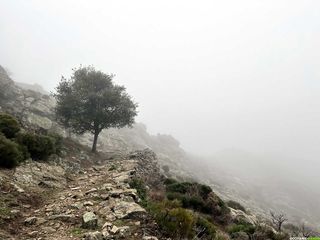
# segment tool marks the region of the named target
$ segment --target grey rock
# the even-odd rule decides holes
[[[24,222],[24,224],[28,226],[33,225],[37,222],[37,217],[28,217],[30,218],[26,218]]]
[[[115,205],[113,210],[116,217],[121,219],[122,218],[134,218],[138,217],[138,218],[146,214],[146,210],[141,207],[141,206],[134,202],[128,202],[123,201],[119,202]]]
[[[92,212],[86,212],[82,217],[82,227],[84,228],[91,229],[95,229],[97,227],[98,221],[97,216]]]
[[[119,232],[119,228],[115,226],[114,226],[110,229],[110,233],[114,235],[115,234]]]

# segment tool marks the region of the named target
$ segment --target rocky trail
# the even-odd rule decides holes
[[[2,238],[0,233],[0,239],[30,239],[45,240],[84,239],[91,240],[114,239],[155,239],[156,225],[146,212],[139,204],[140,200],[135,189],[130,188],[129,184],[130,180],[138,174],[145,174],[144,171],[148,164],[139,162],[142,159],[124,159],[109,161],[104,165],[93,166],[76,175],[67,179],[66,184],[61,188],[54,188],[46,190],[47,195],[39,206],[24,206],[23,211],[16,210],[21,222],[15,227],[19,228],[16,235],[8,238]],[[55,179],[48,177],[47,181],[55,182]],[[14,207],[10,210],[14,214],[15,209]],[[19,189],[22,193],[25,190]]]

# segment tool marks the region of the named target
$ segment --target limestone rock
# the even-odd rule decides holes
[[[84,228],[91,229],[95,229],[97,227],[98,221],[97,216],[92,212],[86,212],[82,217],[82,227]]]
[[[133,218],[138,217],[145,214],[146,212],[146,210],[141,207],[141,206],[134,202],[129,202],[121,201],[115,206],[113,210],[116,217],[119,218]]]

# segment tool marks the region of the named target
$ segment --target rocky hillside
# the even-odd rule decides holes
[[[132,189],[128,184],[130,179],[142,175],[146,176],[151,173],[148,168],[157,169],[154,155],[146,151],[136,153],[118,160],[110,160],[102,165],[97,165],[92,161],[87,161],[93,158],[83,149],[82,156],[76,155],[70,157],[83,159],[87,166],[79,168],[67,168],[62,163],[69,165],[69,159],[71,152],[58,161],[53,161],[49,163],[29,162],[15,170],[0,171],[0,184],[1,188],[0,205],[0,239],[77,239],[81,238],[88,239],[157,239],[151,235],[157,233],[157,228],[154,221],[149,217],[145,209],[140,206],[136,188]]]
[[[3,239],[144,239],[231,239],[248,239],[254,236],[258,239],[265,239],[269,233],[269,239],[287,239],[288,235],[278,234],[268,222],[253,215],[237,204],[229,206],[207,186],[195,183],[196,179],[204,180],[199,173],[204,166],[192,163],[189,157],[180,146],[178,141],[169,135],[150,135],[144,125],[140,123],[131,128],[109,129],[100,134],[98,145],[99,155],[90,154],[87,147],[91,145],[92,135],[72,136],[72,139],[64,140],[64,150],[60,156],[52,156],[47,163],[29,161],[13,170],[0,171],[1,194],[0,203],[0,231]],[[56,123],[54,112],[55,101],[50,96],[42,94],[29,87],[22,88],[15,84],[0,66],[0,83],[1,95],[0,110],[14,115],[25,129],[32,130],[57,132],[66,137],[65,130]],[[181,222],[176,225],[177,218],[181,218]],[[173,177],[181,182],[171,179]]]

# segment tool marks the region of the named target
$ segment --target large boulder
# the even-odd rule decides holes
[[[146,215],[146,210],[141,207],[141,206],[134,202],[131,202],[121,201],[117,203],[113,209],[115,216],[120,219],[125,218],[140,218]]]

